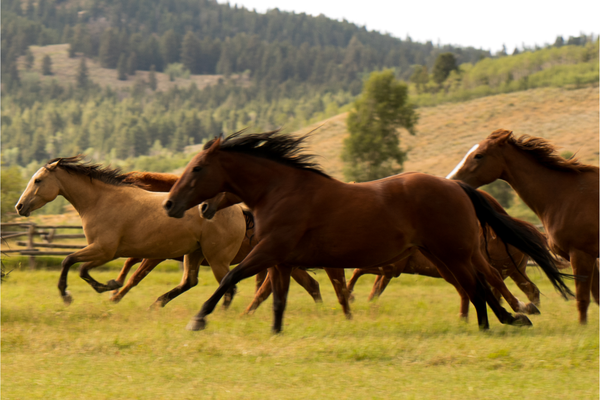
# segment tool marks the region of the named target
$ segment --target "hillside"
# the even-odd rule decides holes
[[[574,90],[555,88],[545,88],[492,96],[461,103],[419,108],[420,118],[415,137],[403,132],[401,139],[402,146],[410,150],[407,161],[404,166],[404,171],[418,171],[440,176],[448,174],[470,148],[498,128],[512,129],[516,135],[527,134],[547,138],[563,151],[576,152],[582,162],[599,165],[599,140],[598,136],[599,118],[598,109],[599,95],[598,86]],[[314,134],[309,144],[309,150],[320,156],[318,160],[326,171],[338,179],[343,179],[341,153],[344,138],[348,135],[345,122],[347,114],[345,113],[298,131],[301,135],[321,126]]]

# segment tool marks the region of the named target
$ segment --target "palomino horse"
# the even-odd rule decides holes
[[[521,198],[539,217],[549,237],[551,247],[553,251],[571,262],[574,274],[577,278],[575,282],[577,306],[579,313],[579,322],[583,324],[587,323],[587,311],[590,301],[590,289],[596,302],[600,302],[598,271],[599,241],[599,168],[594,166],[582,164],[574,159],[567,160],[559,156],[553,146],[546,139],[524,135],[516,139],[509,130],[496,130],[487,138],[472,148],[462,161],[448,177],[465,182],[473,187],[478,187],[500,179],[508,182]]]
[[[122,285],[131,267],[142,260],[142,263],[129,280],[126,285],[114,293],[110,300],[118,303],[128,291],[135,286],[163,260],[159,259],[141,259],[129,258],[124,264],[123,268],[116,281]],[[129,172],[126,180],[149,191],[168,192],[179,177],[175,174],[147,172]],[[238,197],[229,193],[223,192],[213,198],[201,203],[200,208],[202,217],[210,221],[218,211],[241,202]],[[338,299],[347,318],[351,318],[351,314],[346,286],[345,277],[342,270],[327,270]],[[291,277],[309,293],[315,302],[322,302],[319,283],[305,271],[300,269],[293,269]],[[236,264],[240,263],[249,253],[256,241],[253,242],[253,217],[250,211],[243,209],[244,214],[247,219],[248,230],[240,248],[231,263]],[[257,275],[256,295],[246,311],[253,310],[269,296],[271,284],[266,272]],[[224,308],[228,307],[235,292],[234,290],[224,295]],[[206,265],[204,260],[201,265]]]
[[[485,276],[493,277],[493,272],[481,253],[479,245],[479,221],[484,229],[488,223],[499,237],[530,255],[540,264],[552,271],[552,282],[566,296],[569,292],[550,255],[538,238],[506,216],[496,212],[485,197],[467,185],[419,173],[403,174],[368,183],[348,184],[335,180],[320,170],[307,154],[301,154],[303,137],[297,138],[274,131],[261,134],[234,134],[223,140],[219,138],[208,143],[203,151],[193,158],[173,188],[164,206],[169,216],[181,218],[187,209],[224,191],[233,193],[242,199],[254,213],[258,243],[246,258],[225,277],[218,288],[188,325],[188,329],[199,330],[205,328],[205,319],[228,289],[240,280],[276,265],[272,270],[274,322],[272,331],[280,333],[292,266],[343,268],[389,265],[419,250],[434,263],[445,279],[460,284],[475,307],[480,328],[489,329],[486,301],[503,324],[530,325],[530,321],[522,314],[512,315],[501,306],[486,283]]]
[[[197,284],[197,276],[200,263],[206,256],[219,282],[228,272],[230,263],[239,249],[246,232],[246,225],[241,206],[231,207],[217,214],[212,222],[202,219],[197,207],[188,210],[182,219],[176,220],[166,216],[160,207],[168,194],[148,192],[126,181],[127,177],[117,170],[82,162],[81,156],[53,159],[33,175],[16,206],[17,212],[25,216],[61,195],[73,205],[80,215],[88,246],[66,257],[63,261],[58,287],[63,300],[68,304],[73,300],[66,290],[69,267],[78,262],[84,262],[80,270],[80,276],[98,292],[113,290],[120,286],[115,280],[103,285],[92,278],[87,271],[118,257],[130,257],[156,259],[174,258],[184,256],[184,271],[181,283],[175,288],[157,299],[155,305],[163,306],[174,298]]]

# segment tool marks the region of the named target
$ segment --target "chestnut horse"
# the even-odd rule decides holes
[[[301,149],[306,136],[298,138],[275,131],[259,134],[234,134],[225,139],[218,138],[208,143],[203,151],[192,159],[170,193],[163,206],[170,217],[181,218],[187,209],[224,191],[232,193],[243,199],[255,216],[257,244],[247,257],[224,278],[216,291],[186,327],[192,331],[205,328],[205,317],[213,311],[217,303],[230,287],[241,280],[271,267],[273,291],[274,332],[281,332],[292,267],[316,267],[341,268],[383,266],[399,261],[419,250],[436,265],[441,275],[450,282],[458,282],[476,308],[480,329],[489,329],[486,301],[502,323],[517,325],[532,325],[523,314],[512,315],[501,306],[486,283],[485,276],[494,277],[494,272],[481,253],[479,243],[479,222],[485,230],[488,223],[498,236],[531,256],[550,273],[553,284],[565,297],[570,293],[555,265],[552,257],[538,238],[506,216],[496,212],[484,196],[465,184],[418,173],[407,173],[367,183],[348,184],[335,180],[323,172]]]
[[[540,219],[549,237],[550,245],[553,251],[571,262],[574,275],[578,277],[575,282],[577,306],[581,325],[586,323],[591,291],[597,304],[600,302],[599,291],[598,261],[599,251],[599,167],[583,164],[574,159],[566,160],[558,155],[552,144],[542,138],[525,135],[515,138],[511,131],[499,129],[495,131],[473,148],[448,177],[465,182],[474,188],[501,179],[508,182],[517,193]]]
[[[124,287],[114,293],[110,300],[114,302],[119,302],[125,294],[135,286],[160,263],[165,260],[159,259],[141,259],[129,258],[125,263],[116,281],[122,285],[131,267],[142,260],[142,263]],[[133,183],[149,191],[168,192],[180,176],[168,173],[136,172],[125,173],[127,177],[125,181]],[[241,203],[241,199],[229,193],[223,192],[213,198],[201,203],[200,208],[202,217],[210,221],[218,211],[236,204]],[[343,270],[332,270],[326,269],[344,313],[348,319],[352,317],[349,305],[349,299]],[[310,294],[315,302],[322,302],[319,283],[305,271],[301,269],[293,269],[291,277]],[[255,310],[269,296],[271,288],[270,279],[265,271],[256,275],[257,284],[255,297],[244,313]],[[244,259],[256,243],[253,239],[253,217],[250,211],[242,209],[247,220],[248,229],[239,251],[230,264],[238,264]],[[232,290],[224,296],[223,306],[227,309],[236,291]],[[204,260],[201,265],[207,265]]]
[[[539,290],[526,274],[527,256],[512,246],[508,246],[497,237],[488,226],[487,234],[482,237],[481,250],[488,261],[501,275],[504,280],[510,276],[533,304],[527,305],[528,311],[535,314],[540,302],[540,294]],[[418,251],[414,255],[389,266],[377,268],[357,268],[348,282],[348,289],[351,293],[359,277],[365,274],[378,274],[369,297],[369,301],[383,292],[393,277],[399,277],[401,273],[415,274],[439,278],[441,277],[434,265]],[[465,292],[458,285],[456,288],[461,298],[460,316],[464,318],[468,316],[469,299]],[[483,191],[479,191],[494,207],[497,212],[508,215],[502,206],[490,195]],[[532,225],[524,221],[519,221],[523,226],[528,228],[535,235],[539,235],[540,240],[546,241],[545,237]],[[506,299],[509,303],[515,299]],[[562,263],[560,267],[565,267]]]
[[[184,271],[181,283],[175,288],[157,299],[155,304],[161,306],[197,284],[199,264],[206,256],[219,282],[229,271],[229,265],[240,247],[246,231],[246,224],[241,207],[237,206],[223,210],[209,223],[201,217],[197,206],[186,211],[183,219],[175,220],[166,216],[160,207],[168,194],[148,192],[127,181],[127,176],[116,170],[89,163],[82,163],[82,156],[54,159],[36,172],[31,179],[16,206],[19,215],[29,216],[31,212],[62,195],[73,205],[80,215],[88,246],[66,257],[63,261],[58,287],[65,303],[69,304],[73,299],[66,290],[68,270],[76,262],[84,262],[80,270],[80,276],[98,292],[117,289],[120,285],[113,280],[103,285],[89,276],[89,270],[122,256],[141,258],[163,259],[184,256]]]

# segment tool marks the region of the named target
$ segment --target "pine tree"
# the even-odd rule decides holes
[[[25,58],[25,66],[27,70],[29,70],[33,67],[35,58],[29,47],[26,51]]]
[[[456,58],[452,53],[448,52],[439,55],[436,60],[432,72],[434,81],[439,84],[445,81],[449,75],[451,71],[458,69],[456,63]]]
[[[88,87],[87,86],[89,82],[88,73],[85,57],[83,57],[80,62],[77,74],[77,87],[82,88]]]
[[[42,74],[45,75],[52,75],[52,61],[50,56],[49,55],[45,55],[42,60]]]
[[[135,50],[133,53],[132,51],[129,57],[128,56],[126,67],[128,76],[129,75],[135,75],[137,68],[137,58]]]
[[[397,128],[402,127],[414,134],[418,116],[413,107],[408,101],[408,89],[405,83],[396,80],[392,70],[386,70],[381,72],[373,72],[365,83],[360,97],[355,101],[354,106],[347,119],[347,125],[350,135],[344,142],[342,158],[346,163],[344,170],[346,179],[357,181],[369,181],[401,172],[406,155],[399,147],[400,142]]]
[[[172,29],[166,32],[161,38],[160,44],[160,48],[163,60],[165,65],[175,63],[179,61],[180,49],[180,44],[178,36]]]
[[[182,44],[181,55],[181,62],[190,70],[192,74],[200,74],[200,59],[201,43],[199,39],[189,30],[184,37]]]
[[[118,44],[118,38],[112,29],[108,29],[103,33],[100,44],[99,55],[101,66],[105,68],[109,68],[113,69],[117,66],[119,59],[120,50]]]
[[[119,58],[117,66],[118,74],[118,80],[127,80],[126,58],[126,57],[124,53],[123,52]]]
[[[156,76],[155,67],[153,64],[150,68],[149,76],[148,80],[149,78],[148,86],[149,86],[151,90],[155,91],[157,88],[157,81]]]

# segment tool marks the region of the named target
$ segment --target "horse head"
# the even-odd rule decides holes
[[[48,164],[41,168],[33,175],[24,191],[16,204],[15,209],[19,215],[28,217],[34,211],[40,208],[49,202],[53,201],[59,195],[60,186],[54,172],[59,165],[60,159],[50,164]]]

